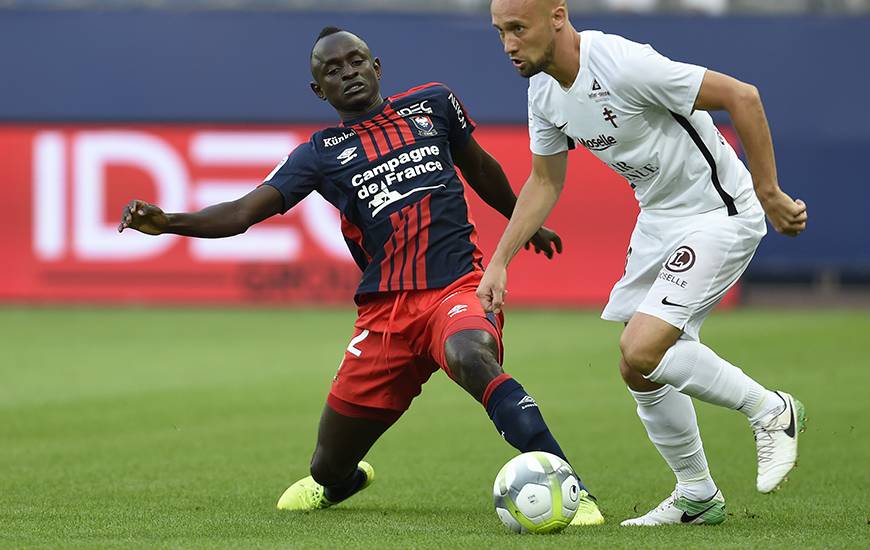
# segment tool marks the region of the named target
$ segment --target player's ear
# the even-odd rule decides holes
[[[568,20],[568,14],[565,5],[559,5],[553,10],[551,18],[554,28],[557,32],[561,30],[565,25]]]
[[[316,82],[312,81],[309,85],[314,94],[320,99],[325,101],[327,99],[320,86]]]
[[[380,59],[376,57],[373,61],[373,66],[377,79],[380,80],[382,75],[381,64]]]

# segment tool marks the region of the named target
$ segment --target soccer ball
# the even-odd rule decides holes
[[[578,479],[570,465],[558,457],[546,452],[535,451],[521,454],[513,458],[502,467],[495,480],[493,493],[496,512],[504,525],[513,532],[542,534],[557,532],[569,525],[578,510],[580,491]]]

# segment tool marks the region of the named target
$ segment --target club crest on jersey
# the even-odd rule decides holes
[[[341,165],[345,165],[359,155],[356,153],[357,147],[350,147],[343,150],[335,159],[339,160]]]
[[[430,117],[425,115],[419,115],[411,117],[411,118],[418,131],[421,136],[429,136],[429,137],[437,135],[437,131]]]

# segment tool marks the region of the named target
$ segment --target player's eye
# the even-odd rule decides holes
[[[519,35],[523,33],[526,29],[521,25],[519,25],[514,28],[514,30],[515,34]]]
[[[357,67],[363,64],[364,60],[360,59],[355,59],[357,60],[352,61],[352,66]]]
[[[329,76],[334,76],[338,74],[338,68],[336,67],[334,67],[330,69],[325,73]]]

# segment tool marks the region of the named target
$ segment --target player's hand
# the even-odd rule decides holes
[[[794,200],[788,195],[780,190],[778,190],[770,197],[762,200],[762,205],[771,224],[777,232],[793,237],[798,235],[806,229],[808,216],[806,204],[801,200]]]
[[[159,207],[140,200],[133,200],[124,207],[121,218],[121,222],[117,228],[119,233],[128,227],[149,235],[159,235],[165,232],[168,225],[168,219],[166,215]]]
[[[560,237],[554,232],[545,227],[541,227],[524,246],[527,251],[533,246],[536,254],[543,252],[548,259],[552,259],[555,253],[562,254],[562,242]]]
[[[483,308],[486,312],[500,313],[502,307],[504,302],[504,297],[507,293],[506,286],[507,275],[506,268],[496,266],[491,264],[486,270],[476,292],[477,297],[480,301]]]

